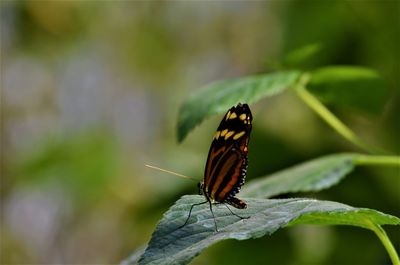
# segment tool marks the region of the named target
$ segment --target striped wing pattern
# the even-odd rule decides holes
[[[244,183],[247,171],[247,158],[249,138],[252,126],[252,115],[248,105],[239,103],[238,105],[231,108],[225,115],[216,131],[210,148],[205,169],[203,188],[203,192],[210,200],[223,203],[227,203],[237,208],[246,208],[246,203],[235,197]]]

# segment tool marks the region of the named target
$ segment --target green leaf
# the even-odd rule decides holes
[[[261,198],[269,198],[277,195],[289,193],[317,191],[328,188],[336,184],[349,173],[354,169],[354,159],[361,155],[355,154],[345,153],[343,154],[335,154],[322,157],[296,165],[292,167],[252,181],[245,185],[241,194],[242,196]]]
[[[296,71],[286,71],[234,79],[223,80],[212,83],[199,90],[187,99],[182,105],[179,111],[178,120],[178,141],[181,142],[191,130],[205,119],[215,114],[224,113],[231,107],[239,102],[251,104],[264,97],[271,96],[281,92],[295,83],[300,76],[300,72]]]
[[[283,66],[288,67],[301,67],[305,65],[322,50],[322,45],[319,43],[312,43],[314,44],[309,44],[289,52],[284,58],[282,62]]]
[[[204,197],[196,195],[183,197],[165,213],[163,218],[158,225],[146,250],[139,261],[139,264],[185,264],[189,262],[203,250],[209,246],[221,240],[230,239],[244,240],[252,238],[258,238],[267,234],[271,234],[280,228],[290,225],[303,224],[350,225],[371,229],[371,225],[380,225],[389,224],[396,225],[400,224],[400,219],[374,210],[357,208],[334,202],[309,199],[246,199],[249,208],[242,210],[235,210],[239,215],[251,217],[242,220],[230,213],[224,205],[213,206],[214,211],[217,221],[219,232],[215,232],[214,223],[208,204],[195,207],[189,222],[185,227],[179,228],[185,221],[192,204],[204,201]]]
[[[349,107],[364,111],[371,113],[379,113],[382,109],[387,99],[388,93],[387,88],[382,78],[376,71],[367,68],[350,66],[333,66],[329,67],[324,67],[312,72],[311,79],[307,87],[310,91],[318,97],[322,102],[336,105],[342,107]]]

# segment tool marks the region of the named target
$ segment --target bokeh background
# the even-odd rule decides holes
[[[194,130],[182,144],[176,143],[176,124],[179,105],[192,92],[211,81],[275,70],[286,53],[305,45],[316,44],[322,47],[317,56],[295,67],[305,69],[334,64],[360,65],[376,69],[386,81],[389,90],[386,104],[378,113],[331,106],[332,110],[366,141],[398,154],[400,149],[400,62],[400,1],[258,1],[252,2],[110,1],[2,1],[1,6],[1,221],[1,264],[116,264],[147,243],[156,224],[166,210],[183,194],[193,194],[197,192],[195,183],[145,168],[144,164],[149,163],[201,179],[210,141],[221,117],[213,117]],[[298,226],[255,240],[222,242],[211,247],[194,260],[193,264],[305,264],[388,264],[389,260],[384,248],[372,232],[354,227]],[[288,92],[253,104],[254,129],[250,146],[248,181],[302,161],[333,152],[360,151],[337,135],[293,94]],[[359,168],[338,185],[321,193],[296,195],[337,201],[359,207],[369,207],[400,217],[400,169]],[[400,236],[398,227],[385,227],[399,252]]]

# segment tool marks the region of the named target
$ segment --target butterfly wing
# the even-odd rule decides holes
[[[252,126],[252,115],[248,105],[239,103],[238,105],[233,107],[226,113],[219,126],[214,136],[209,152],[205,169],[203,189],[204,194],[212,200],[219,202],[226,202],[238,208],[245,208],[247,204],[234,197],[244,183],[247,171],[247,158],[249,138]]]

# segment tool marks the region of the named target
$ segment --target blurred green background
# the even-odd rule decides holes
[[[117,263],[148,242],[157,222],[165,211],[183,194],[193,194],[197,192],[195,183],[145,168],[144,164],[149,163],[201,179],[211,138],[221,117],[214,117],[195,129],[181,145],[176,142],[176,119],[179,105],[189,94],[210,81],[279,69],[283,58],[288,52],[306,45],[319,45],[318,56],[285,67],[305,69],[334,64],[360,65],[376,69],[386,80],[389,92],[384,108],[374,113],[364,112],[351,108],[330,107],[334,112],[366,141],[386,149],[398,155],[400,150],[400,6],[399,1],[293,1],[225,2],[43,1],[1,1],[1,249],[1,264],[55,263],[74,264]],[[372,232],[352,227],[300,226],[279,231],[274,235],[247,241],[226,241],[211,247],[194,260],[193,264],[292,264],[389,264],[389,259],[382,245]],[[252,104],[254,126],[250,148],[248,181],[305,160],[333,152],[359,151],[334,132],[291,92]],[[370,207],[400,217],[400,169],[359,168],[336,187],[316,194],[299,194],[295,195],[337,201],[359,207]],[[385,228],[399,252],[400,234],[397,227]]]

